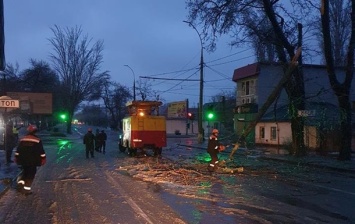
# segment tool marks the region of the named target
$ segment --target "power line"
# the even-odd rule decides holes
[[[232,54],[230,55],[225,56],[217,59],[206,62],[206,63],[210,63],[224,59],[230,57],[244,52],[249,50],[251,49],[246,49]]]
[[[246,59],[252,57],[254,57],[254,55],[249,55],[251,56],[248,56],[234,60],[225,62],[224,63],[214,64],[210,66],[213,66],[221,65],[234,62]]]
[[[199,81],[199,79],[181,79],[165,78],[160,78],[152,77],[144,76],[140,76],[140,78],[150,79],[157,80],[164,80],[179,81]]]
[[[197,67],[192,68],[175,71],[169,72],[160,73],[151,75],[148,76],[150,77],[161,76],[163,75],[174,74],[182,72],[186,73],[187,72],[197,69],[199,69],[199,67],[195,66]],[[229,57],[242,53],[249,50],[250,49],[246,49],[226,56],[209,61],[204,63],[205,64],[215,62]],[[254,55],[250,55],[248,56],[234,60],[229,61],[215,64],[209,65],[212,66],[216,66],[221,65],[238,61],[246,59],[252,57],[254,57]]]

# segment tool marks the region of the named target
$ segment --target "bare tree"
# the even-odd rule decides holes
[[[190,0],[186,2],[189,9],[189,21],[194,22],[199,22],[203,27],[205,39],[210,40],[210,45],[209,49],[214,49],[216,38],[220,35],[232,32],[234,40],[233,44],[238,44],[255,39],[255,37],[268,43],[274,46],[277,54],[278,60],[282,65],[285,74],[290,71],[289,66],[292,59],[295,58],[295,46],[302,47],[302,25],[295,23],[296,17],[291,17],[291,13],[287,11],[283,5],[277,0],[231,0],[218,1],[204,0]],[[284,87],[289,97],[289,101],[291,116],[291,121],[293,148],[297,155],[301,156],[305,155],[303,120],[297,114],[297,110],[304,110],[304,88],[302,66],[300,66],[296,69],[292,69],[292,74],[284,85]],[[301,55],[298,59],[299,65],[303,64]],[[260,24],[267,24],[267,26],[260,26]],[[256,32],[261,29],[264,32]],[[266,28],[263,30],[259,27]]]
[[[152,85],[149,80],[145,79],[139,79],[138,84],[138,88],[137,86],[138,92],[138,96],[140,96],[142,101],[146,101],[150,99],[153,100],[159,100],[161,101],[160,97],[157,91],[155,91],[152,89]]]
[[[106,125],[108,122],[107,116],[105,112],[105,108],[100,106],[101,105],[89,104],[87,105],[82,106],[82,110],[77,114],[75,114],[75,118],[76,118],[81,121],[87,123],[85,124],[101,127],[106,127]]]
[[[123,85],[113,82],[107,82],[104,86],[102,96],[105,106],[109,113],[110,119],[110,127],[113,129],[117,129],[119,125],[121,120],[122,120],[126,113],[126,104],[128,101],[132,96],[129,90],[126,86],[121,86]]]
[[[47,62],[42,61],[38,61],[34,59],[30,60],[31,67],[21,72],[20,79],[20,84],[23,91],[36,92],[55,92],[57,88],[58,88],[60,84],[58,75],[52,70]]]
[[[350,0],[329,0],[329,26],[332,44],[331,45],[334,59],[334,63],[338,66],[346,66],[346,58],[347,46],[348,46],[351,33],[351,26],[348,25],[351,24],[351,5]],[[320,26],[316,29],[316,33],[322,50],[324,61],[326,61],[325,57],[324,40],[323,41],[322,25],[319,21]]]
[[[337,73],[335,68],[336,64],[336,55],[334,52],[335,47],[334,45],[336,40],[334,40],[332,35],[331,8],[330,0],[321,0],[321,17],[324,48],[324,52],[329,80],[332,88],[338,98],[339,106],[342,112],[340,116],[341,134],[341,141],[340,151],[338,159],[341,160],[351,160],[352,123],[352,114],[350,98],[351,82],[352,84],[354,69],[354,61],[355,39],[355,0],[351,0],[351,14],[347,14],[351,19],[351,33],[346,41],[348,42],[347,53],[346,52],[345,79],[341,82],[338,78]]]
[[[60,75],[62,91],[61,93],[63,97],[62,99],[63,107],[68,114],[69,122],[67,122],[67,132],[71,133],[71,121],[75,111],[80,103],[91,98],[94,93],[96,88],[99,88],[100,84],[106,82],[109,78],[108,71],[100,72],[100,66],[103,61],[102,53],[103,47],[103,41],[98,41],[91,45],[91,39],[89,39],[87,35],[82,36],[82,29],[79,27],[63,29],[55,25],[51,30],[55,36],[49,39],[54,51],[51,55],[51,59],[53,63],[55,71]]]
[[[20,77],[19,64],[18,66],[17,62],[15,66],[11,64],[7,64],[6,67],[5,71],[1,74],[1,81],[2,93],[3,91],[5,96],[7,91],[16,91],[23,90],[23,89],[20,84],[21,82]]]

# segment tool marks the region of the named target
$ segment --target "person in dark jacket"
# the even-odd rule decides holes
[[[14,162],[13,161],[12,158],[11,160],[13,149],[16,147],[17,143],[16,137],[14,133],[13,132],[12,127],[12,123],[8,123],[10,124],[6,125],[5,136],[5,144],[6,160],[6,164],[8,165]]]
[[[101,145],[99,149],[99,152],[103,152],[104,155],[105,153],[106,145],[107,135],[103,129],[100,134],[98,136],[99,142],[100,140]]]
[[[100,134],[101,134],[99,130],[100,129],[96,129],[95,138],[95,151],[100,152],[101,146],[102,148],[102,143],[100,138]]]
[[[20,139],[19,144],[15,153],[15,160],[18,165],[22,167],[22,174],[18,179],[18,190],[26,195],[31,194],[31,186],[35,177],[37,170],[37,166],[43,166],[46,162],[46,156],[41,139],[34,134],[37,132],[37,127],[33,125],[29,125],[27,129],[28,133],[27,135]]]
[[[94,158],[95,139],[95,135],[92,133],[92,129],[90,128],[89,128],[87,133],[84,135],[83,142],[85,144],[86,154],[86,158],[89,158],[89,153],[91,156],[91,158]]]
[[[216,170],[218,166],[219,161],[218,157],[218,153],[222,150],[224,146],[219,142],[218,137],[219,132],[217,129],[213,129],[211,136],[209,138],[207,150],[211,158],[211,160],[208,166],[208,171],[212,172]]]

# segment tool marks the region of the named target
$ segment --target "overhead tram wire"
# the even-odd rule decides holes
[[[250,55],[248,56],[234,60],[229,61],[221,63],[209,65],[212,66],[216,66],[225,64],[234,62],[243,60],[248,58],[255,57],[255,55]]]
[[[165,81],[174,81],[173,78],[156,78],[154,77],[170,74],[175,74],[174,77],[181,76],[186,73],[193,70],[198,70],[198,68],[197,67],[193,68],[177,71],[171,72],[167,72],[153,75],[147,76],[140,76],[140,78],[152,79],[153,80],[164,80],[159,83],[155,85],[158,85],[166,83]],[[181,73],[182,74],[177,74],[177,73]]]
[[[181,84],[183,82],[188,80],[186,79],[182,81],[170,88],[164,91],[160,91],[163,93],[167,92],[168,91]],[[191,74],[188,78],[189,78],[197,73],[199,71],[194,72],[196,73]]]
[[[175,74],[181,72],[187,72],[192,70],[199,69],[199,67],[195,67],[193,68],[185,69],[176,71],[160,73],[147,76],[148,77],[153,77],[165,75],[171,74]],[[251,49],[246,49],[223,57],[219,58],[206,62],[203,63],[205,64],[215,62],[238,54],[243,53],[246,51],[250,50]],[[210,66],[214,66],[221,65],[238,61],[248,58],[252,57],[255,55],[252,55],[245,57],[234,60],[229,61],[221,63],[215,64],[210,65]]]
[[[155,80],[176,81],[181,81],[170,88],[160,92],[164,93],[168,92],[173,89],[177,86],[184,82],[189,81],[199,81],[194,79],[190,80],[189,79],[192,75],[196,74],[199,68],[195,66],[195,68],[185,69],[176,71],[168,72],[161,73],[148,76],[140,76],[140,78],[145,78]],[[247,49],[240,51],[214,60],[212,60],[204,63],[204,66],[210,69],[225,78],[224,79],[219,81],[222,81],[228,78],[224,74],[213,69],[211,66],[216,66],[231,63],[249,58],[254,57],[254,55],[250,55],[245,57],[234,60],[231,60],[226,62],[216,63],[218,64],[207,65],[207,63],[216,62],[235,55],[246,52],[247,51],[251,49]],[[187,78],[183,79],[169,78],[156,78],[157,76],[161,76],[170,74],[174,74],[182,72],[183,74],[193,70],[194,70],[196,69],[196,71],[191,75]],[[163,83],[165,82],[163,81],[158,84],[159,85]],[[207,81],[210,82],[214,82],[217,80],[212,80],[214,81]],[[179,76],[182,75],[181,73]],[[206,80],[203,81],[206,82]]]
[[[225,79],[223,80],[231,80],[230,77],[224,74],[223,73],[216,70],[211,67],[206,65],[206,68],[208,68],[219,75]]]
[[[212,60],[204,63],[211,63],[217,61],[219,61],[226,58],[231,57],[233,56],[244,52],[249,50],[251,49],[247,49],[240,51],[226,56],[213,60]]]

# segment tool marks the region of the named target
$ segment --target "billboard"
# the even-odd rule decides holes
[[[19,92],[7,92],[7,96],[11,97],[12,99],[19,100],[20,106],[20,110],[22,111],[26,111],[32,114],[52,114],[52,93],[41,93]]]
[[[187,116],[187,101],[179,101],[177,102],[173,102],[168,104],[168,110],[167,117],[170,118],[186,118]]]

